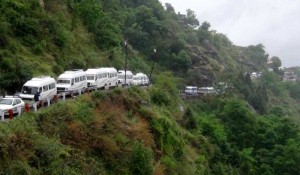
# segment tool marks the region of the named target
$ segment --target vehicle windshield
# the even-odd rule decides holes
[[[134,80],[140,80],[140,78],[138,77],[133,77]]]
[[[38,91],[38,87],[23,86],[22,91],[23,94],[32,94],[33,95],[37,93]]]
[[[118,78],[123,79],[125,77],[122,75],[118,75]]]
[[[57,84],[70,84],[70,80],[66,80],[58,79],[57,82]]]
[[[87,75],[87,80],[94,80],[94,75]]]
[[[1,99],[0,102],[0,104],[5,105],[12,105],[13,100],[11,99]]]

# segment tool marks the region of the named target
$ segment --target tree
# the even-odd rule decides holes
[[[208,31],[211,26],[210,23],[209,23],[206,21],[204,21],[201,25],[201,29]]]
[[[183,50],[181,51],[176,55],[177,54],[172,54],[172,59],[171,68],[175,71],[179,73],[186,73],[189,68],[192,64],[191,58],[190,57],[186,51]]]
[[[279,67],[281,66],[281,61],[279,57],[275,56],[274,55],[271,59],[272,63],[273,66],[278,68]]]
[[[199,26],[199,22],[196,16],[195,12],[190,9],[187,9],[186,12],[187,12],[186,19],[187,24],[193,28],[195,28]]]
[[[276,72],[280,74],[279,67],[281,67],[282,64],[280,58],[276,56],[273,56],[271,59],[272,62],[271,67],[273,68],[274,72]],[[281,72],[282,74],[283,76],[283,72]]]
[[[168,3],[165,3],[166,11],[170,13],[175,13],[174,6],[173,8],[172,4]]]

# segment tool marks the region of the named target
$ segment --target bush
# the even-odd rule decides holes
[[[132,172],[132,174],[141,175],[151,175],[153,171],[153,161],[152,150],[143,146],[141,143],[135,143],[133,147],[133,149],[131,153],[130,164],[130,168]]]
[[[163,105],[168,106],[171,102],[167,94],[161,90],[155,89],[151,91],[150,94],[151,102],[152,102],[157,105],[161,106]]]
[[[195,129],[197,128],[197,124],[192,110],[190,107],[188,107],[185,112],[183,116],[183,125],[188,129]]]

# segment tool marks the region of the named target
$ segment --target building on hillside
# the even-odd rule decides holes
[[[273,72],[273,68],[268,68],[269,73],[270,72]]]
[[[255,79],[261,77],[262,75],[262,73],[260,72],[252,72],[250,76],[251,79]]]
[[[272,64],[274,62],[270,59],[271,58],[267,59],[267,64]]]
[[[285,73],[284,71],[283,80],[284,81],[296,81],[297,80],[297,76],[294,72],[290,72],[286,71]]]
[[[187,28],[188,26],[187,22],[187,18],[185,14],[180,14],[180,12],[178,12],[179,22],[183,27]]]

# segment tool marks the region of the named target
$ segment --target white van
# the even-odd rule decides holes
[[[66,71],[57,78],[57,91],[60,92],[72,92],[77,93],[80,89],[83,93],[85,91],[87,87],[87,83],[86,72],[80,69],[73,69],[75,70],[67,71]]]
[[[108,76],[109,78],[108,72],[100,68],[92,68],[94,69],[89,69],[86,71],[87,79],[87,83],[88,87],[93,87],[102,88],[106,86],[108,82]]]
[[[106,70],[109,76],[108,77],[108,81],[107,85],[110,87],[114,87],[118,85],[118,73],[116,69],[112,67],[107,67],[103,68],[100,69],[103,69],[105,72]]]
[[[110,87],[115,86],[119,85],[118,84],[117,70],[114,68],[105,67],[103,68],[95,68],[86,70],[88,87],[93,87],[102,88],[106,86]]]
[[[188,95],[197,95],[198,94],[198,90],[197,86],[186,86],[185,90],[185,94]]]
[[[134,75],[133,78],[133,84],[137,86],[143,85],[142,84],[142,77],[137,75]]]
[[[21,93],[19,96],[21,98],[26,101],[26,100],[30,100],[30,101],[34,100],[34,96],[38,91],[40,94],[39,99],[45,101],[46,101],[47,98],[52,99],[55,94],[56,96],[57,92],[56,83],[55,79],[50,77],[51,76],[41,76],[33,78],[32,79],[28,81],[23,85]]]
[[[214,87],[201,87],[198,89],[198,93],[201,94],[211,94],[215,93]]]
[[[118,83],[124,85],[133,85],[133,76],[132,72],[127,70],[126,73],[126,84],[125,81],[125,71],[123,70],[119,70],[118,73]]]
[[[145,86],[149,84],[149,80],[146,74],[139,72],[141,73],[137,73],[136,76],[140,77],[140,82],[141,80],[140,85]]]

